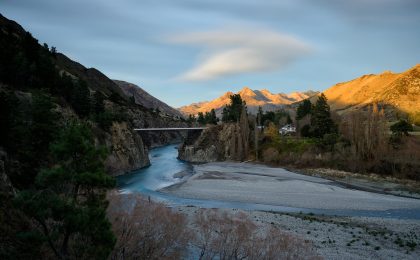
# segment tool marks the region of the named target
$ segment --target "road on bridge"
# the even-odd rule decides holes
[[[207,128],[205,127],[193,127],[191,128],[136,128],[133,130],[138,131],[178,131],[189,130],[187,131],[194,130],[203,130]]]

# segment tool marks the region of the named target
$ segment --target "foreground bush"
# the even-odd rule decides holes
[[[136,195],[123,195],[119,196],[115,194],[109,196],[110,204],[108,211],[108,215],[111,222],[114,234],[117,238],[117,242],[111,255],[110,259],[180,259],[185,255],[190,235],[187,225],[187,221],[185,216],[181,214],[173,212],[162,204],[153,202],[149,202]]]
[[[310,243],[273,227],[267,228],[256,226],[244,213],[233,215],[217,210],[199,210],[188,223],[186,215],[174,212],[163,204],[147,201],[136,195],[123,195],[111,194],[108,215],[112,224],[114,232],[117,238],[117,242],[110,259],[182,259],[186,258],[203,259],[320,259],[313,251]]]
[[[265,229],[256,225],[243,213],[232,215],[216,210],[202,210],[196,215],[194,223],[197,230],[194,241],[194,246],[199,249],[199,259],[297,259],[319,259],[313,251],[310,243],[304,240],[273,227]]]

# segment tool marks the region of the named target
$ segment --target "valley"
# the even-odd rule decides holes
[[[300,39],[272,31],[246,32],[258,28],[201,32],[171,35],[173,28],[160,35],[147,23],[137,22],[136,27],[145,29],[140,33],[130,27],[133,16],[118,29],[103,25],[96,31],[83,31],[75,21],[60,27],[64,30],[72,23],[74,33],[53,38],[69,41],[78,48],[63,49],[43,44],[27,30],[55,30],[53,25],[26,28],[0,14],[0,235],[0,259],[247,259],[420,259],[420,64],[403,71],[369,74],[316,91],[298,92],[284,85],[287,94],[244,87],[235,93],[224,88],[219,98],[175,108],[171,105],[194,101],[199,96],[207,97],[233,82],[267,85],[267,82],[288,82],[295,87],[301,83],[328,82],[335,70],[314,75],[328,66],[313,66],[297,72],[291,64],[317,50]],[[119,9],[111,5],[97,9],[85,9],[93,16]],[[196,67],[186,70],[190,61],[184,55],[198,56]],[[127,34],[151,38],[123,43]],[[103,39],[109,33],[122,42],[110,44]],[[86,64],[97,64],[102,70],[84,65],[69,57],[78,57]],[[148,20],[148,16],[136,14],[136,18]],[[342,75],[354,75],[355,70],[349,70]],[[122,12],[114,17],[124,18],[127,13]],[[201,7],[186,8],[188,13]],[[195,46],[185,52],[186,45]],[[253,73],[261,73],[257,81]],[[127,50],[124,56],[114,55]],[[291,71],[279,72],[289,66]],[[404,64],[417,64],[407,60]]]
[[[192,222],[198,212],[216,208],[230,214],[244,213],[260,227],[275,226],[314,242],[316,252],[329,259],[352,258],[381,258],[387,256],[415,259],[419,252],[417,247],[413,249],[407,246],[402,247],[394,243],[398,238],[419,243],[413,229],[420,228],[420,200],[410,199],[346,188],[333,181],[320,178],[296,174],[280,168],[272,168],[262,165],[246,163],[223,162],[192,165],[176,159],[177,153],[176,146],[168,146],[151,150],[151,167],[119,177],[118,190],[125,196],[138,192],[164,203],[176,211],[185,215]]]

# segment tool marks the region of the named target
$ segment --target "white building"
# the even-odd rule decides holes
[[[296,133],[296,127],[290,124],[288,124],[279,129],[279,133],[282,135],[285,135],[292,134]]]

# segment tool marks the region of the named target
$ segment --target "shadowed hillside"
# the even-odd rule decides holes
[[[150,109],[158,110],[167,114],[174,117],[181,117],[183,116],[179,111],[175,109],[158,99],[154,97],[140,87],[134,84],[123,81],[117,80],[113,80],[123,91],[128,97],[134,97],[135,103],[136,103]]]

